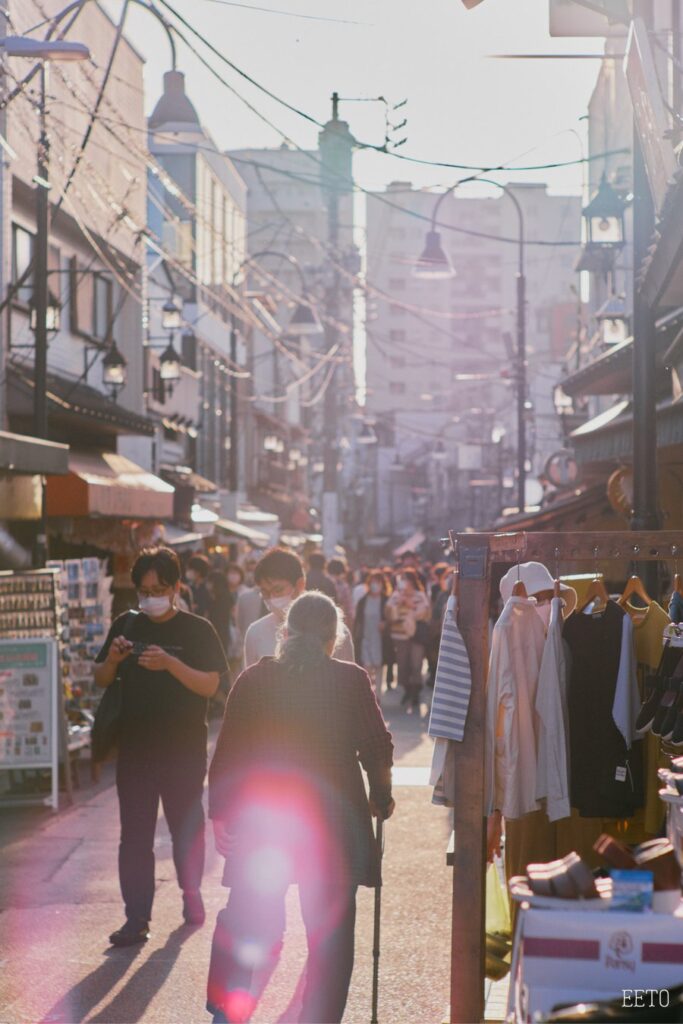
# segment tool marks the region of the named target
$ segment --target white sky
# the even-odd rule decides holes
[[[289,12],[287,16],[227,5],[220,0],[174,0],[174,6],[241,68],[276,93],[320,120],[330,117],[330,94],[336,89],[343,98],[384,96],[391,102],[410,101],[395,120],[408,116],[406,155],[467,164],[538,163],[577,159],[582,153],[574,129],[585,139],[585,122],[581,122],[600,65],[598,60],[510,61],[486,59],[495,52],[602,52],[602,39],[550,39],[548,32],[548,0],[487,0],[468,13],[459,0],[242,0],[242,4]],[[187,90],[204,123],[221,147],[278,146],[283,136],[268,127],[205,70],[181,42],[178,65],[186,74]],[[355,156],[355,177],[363,187],[378,188],[397,178],[425,186],[450,184],[463,174],[455,170],[424,167],[365,152]],[[164,32],[151,16],[132,4],[126,33],[146,59],[147,108],[152,108],[160,93],[162,72],[170,67],[170,54]],[[315,146],[317,129],[264,96],[224,65],[209,57],[234,87],[298,145]],[[373,103],[342,103],[341,113],[358,139],[380,143],[383,139],[383,108]],[[501,180],[546,180],[552,192],[580,192],[581,168],[576,167],[548,172],[498,173]],[[291,17],[292,12],[317,18],[340,19],[357,25]],[[117,18],[120,0],[106,0],[111,14]]]

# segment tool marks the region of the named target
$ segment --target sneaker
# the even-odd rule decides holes
[[[150,935],[148,922],[140,924],[128,920],[121,928],[113,932],[109,937],[109,942],[116,947],[124,947],[146,942]]]
[[[200,890],[194,891],[183,891],[183,917],[186,923],[190,925],[200,926],[205,923],[205,910]]]
[[[637,733],[643,734],[647,732],[651,729],[665,689],[665,684],[666,680],[660,676],[652,677],[652,688],[649,696],[642,705],[637,717],[635,727]]]

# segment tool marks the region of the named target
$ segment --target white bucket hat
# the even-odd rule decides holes
[[[524,583],[527,593],[531,597],[542,592],[552,591],[554,587],[554,580],[546,566],[539,562],[531,561],[512,566],[500,581],[500,593],[505,603],[511,597],[515,583],[520,580]],[[565,602],[564,617],[568,617],[574,610],[577,604],[577,594],[575,589],[565,584],[560,583],[561,596]]]

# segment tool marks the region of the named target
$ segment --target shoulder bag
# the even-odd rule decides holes
[[[114,752],[118,742],[122,709],[122,683],[119,672],[112,683],[105,688],[95,713],[91,734],[91,758],[94,763],[104,762]],[[135,610],[130,610],[121,635],[127,639],[138,614]]]

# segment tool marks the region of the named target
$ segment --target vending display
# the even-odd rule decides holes
[[[20,572],[0,571],[0,639],[10,639],[59,638],[63,624],[63,614],[59,576],[53,567],[42,570]]]

